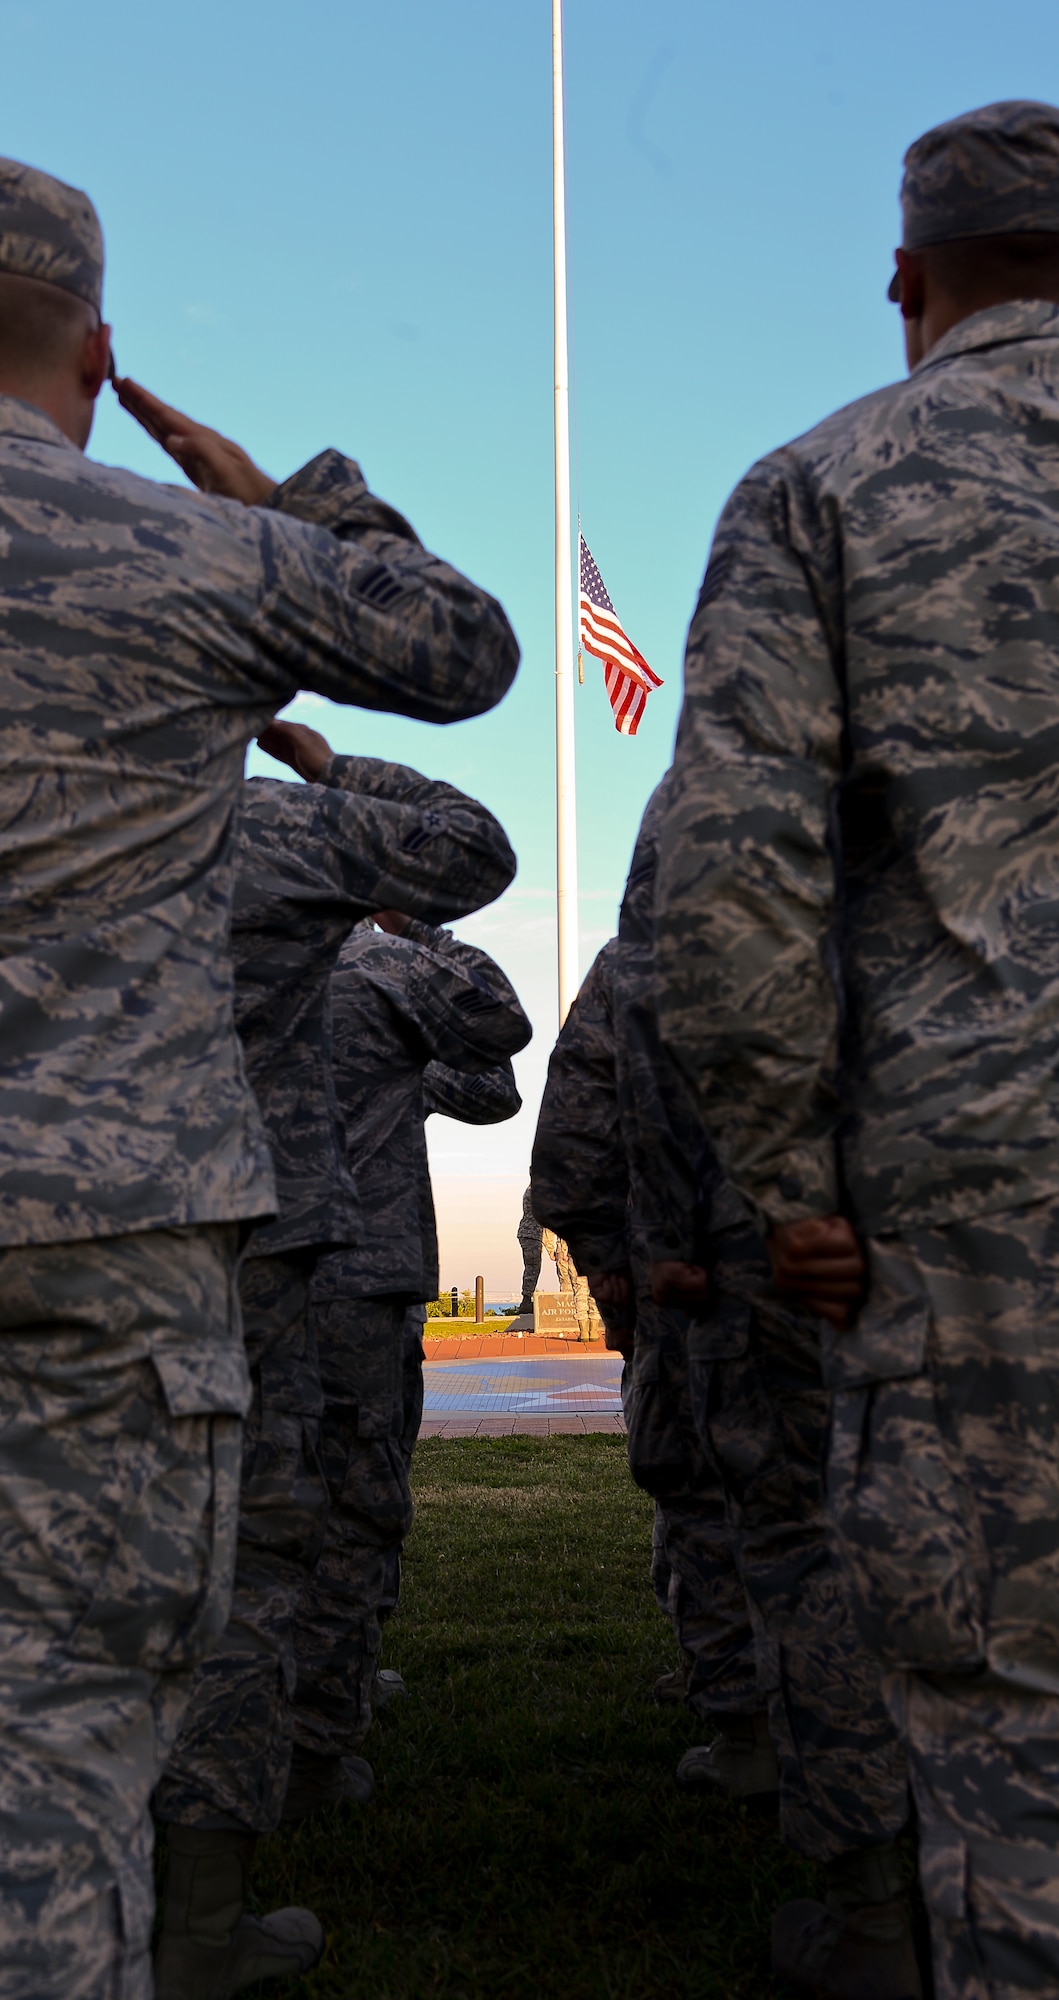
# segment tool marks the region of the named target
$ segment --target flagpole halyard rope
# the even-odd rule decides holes
[[[567,302],[565,134],[562,0],[552,0],[554,379],[555,505],[556,846],[558,974],[558,1003],[560,1024],[564,1020],[578,988],[578,917],[575,748],[573,694],[574,636],[571,564],[569,357]]]

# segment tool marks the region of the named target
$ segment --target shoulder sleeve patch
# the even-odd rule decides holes
[[[734,558],[734,550],[730,545],[709,561],[701,587],[696,607],[696,615],[720,593]]]

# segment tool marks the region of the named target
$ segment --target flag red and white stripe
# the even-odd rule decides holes
[[[583,537],[579,532],[579,646],[602,661],[607,692],[618,732],[630,736],[635,735],[646,704],[648,693],[664,684],[629,639],[616,613],[597,566]]]

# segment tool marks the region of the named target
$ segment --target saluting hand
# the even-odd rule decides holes
[[[258,468],[243,449],[214,430],[191,420],[128,377],[120,377],[114,384],[120,403],[165,450],[197,488],[204,493],[235,499],[248,506],[265,505],[275,490],[276,482]]]
[[[847,1329],[863,1295],[866,1272],[865,1259],[851,1224],[843,1216],[831,1215],[774,1227],[767,1241],[775,1283],[780,1289],[797,1294],[812,1311],[842,1331]]]
[[[257,738],[258,746],[268,754],[292,768],[308,782],[313,782],[334,754],[326,738],[319,732],[303,724],[284,720],[273,720]]]

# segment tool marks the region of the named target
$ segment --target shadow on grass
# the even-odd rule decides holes
[[[299,1990],[315,2000],[690,2000],[764,2000],[775,1992],[766,1970],[771,1913],[783,1899],[813,1892],[810,1877],[781,1849],[771,1824],[739,1808],[678,1793],[672,1771],[681,1752],[705,1733],[693,1718],[645,1699],[657,1674],[675,1664],[673,1643],[655,1607],[649,1584],[651,1506],[628,1480],[623,1438],[589,1437],[428,1440],[415,1460],[417,1519],[406,1557],[402,1605],[386,1634],[383,1662],[404,1672],[412,1699],[391,1705],[365,1746],[377,1773],[376,1801],[362,1814],[344,1808],[262,1844],[253,1887],[260,1909],[297,1901],[315,1910],[329,1931],[325,1960]]]

